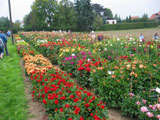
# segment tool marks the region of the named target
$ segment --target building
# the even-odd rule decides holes
[[[132,15],[131,20],[134,20],[139,19],[139,16],[133,16]]]
[[[157,13],[152,14],[152,16],[148,19],[151,20],[160,19],[160,11]]]
[[[106,24],[117,24],[117,20],[113,18],[109,17],[106,17]]]

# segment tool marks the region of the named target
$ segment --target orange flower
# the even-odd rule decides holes
[[[117,75],[112,75],[112,78],[115,78],[116,76]]]

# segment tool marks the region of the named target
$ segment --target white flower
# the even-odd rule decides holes
[[[123,45],[123,43],[120,44]]]
[[[101,51],[101,49],[98,50]]]
[[[107,44],[104,45],[107,46]]]
[[[62,51],[65,52],[65,50]]]
[[[133,44],[136,44],[136,42],[133,42]]]
[[[112,74],[112,71],[108,71],[108,74]]]
[[[75,56],[75,54],[70,55],[73,56]]]
[[[121,39],[117,38],[117,42],[118,41]]]
[[[112,46],[112,44],[109,45]]]
[[[91,59],[88,59],[89,62]]]
[[[138,40],[141,42],[142,42],[142,39]]]
[[[140,48],[142,45],[139,45]]]
[[[107,50],[107,48],[104,48],[104,50]]]

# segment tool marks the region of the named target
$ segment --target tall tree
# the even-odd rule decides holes
[[[8,29],[10,25],[10,23],[8,17],[0,17],[0,28],[3,28]]]
[[[70,0],[61,0],[59,4],[59,6],[55,14],[55,19],[54,26],[57,27],[61,28],[62,29],[67,29],[65,30],[70,29],[75,29],[76,27],[76,20],[77,22],[76,18],[77,19],[73,4]]]
[[[104,12],[104,16],[109,17],[113,17],[113,15],[111,9],[107,8],[105,8]]]
[[[54,16],[57,9],[57,5],[58,7],[57,2],[58,4],[57,0],[37,0],[33,3],[32,8],[33,14],[34,12],[39,19],[42,24],[43,22],[43,26],[44,24],[46,28],[47,26],[49,25],[47,24],[52,25],[54,21]]]
[[[77,20],[78,18],[77,23],[78,29],[81,31],[88,31],[92,30],[93,26],[92,27],[94,18],[93,10],[91,4],[91,0],[76,0],[75,5],[77,16]]]

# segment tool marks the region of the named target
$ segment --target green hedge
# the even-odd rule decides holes
[[[101,26],[99,30],[103,31],[110,30],[118,30],[131,29],[135,29],[146,28],[157,27],[158,25],[158,23],[156,22],[141,22],[137,23],[130,23],[116,24],[108,24]]]

